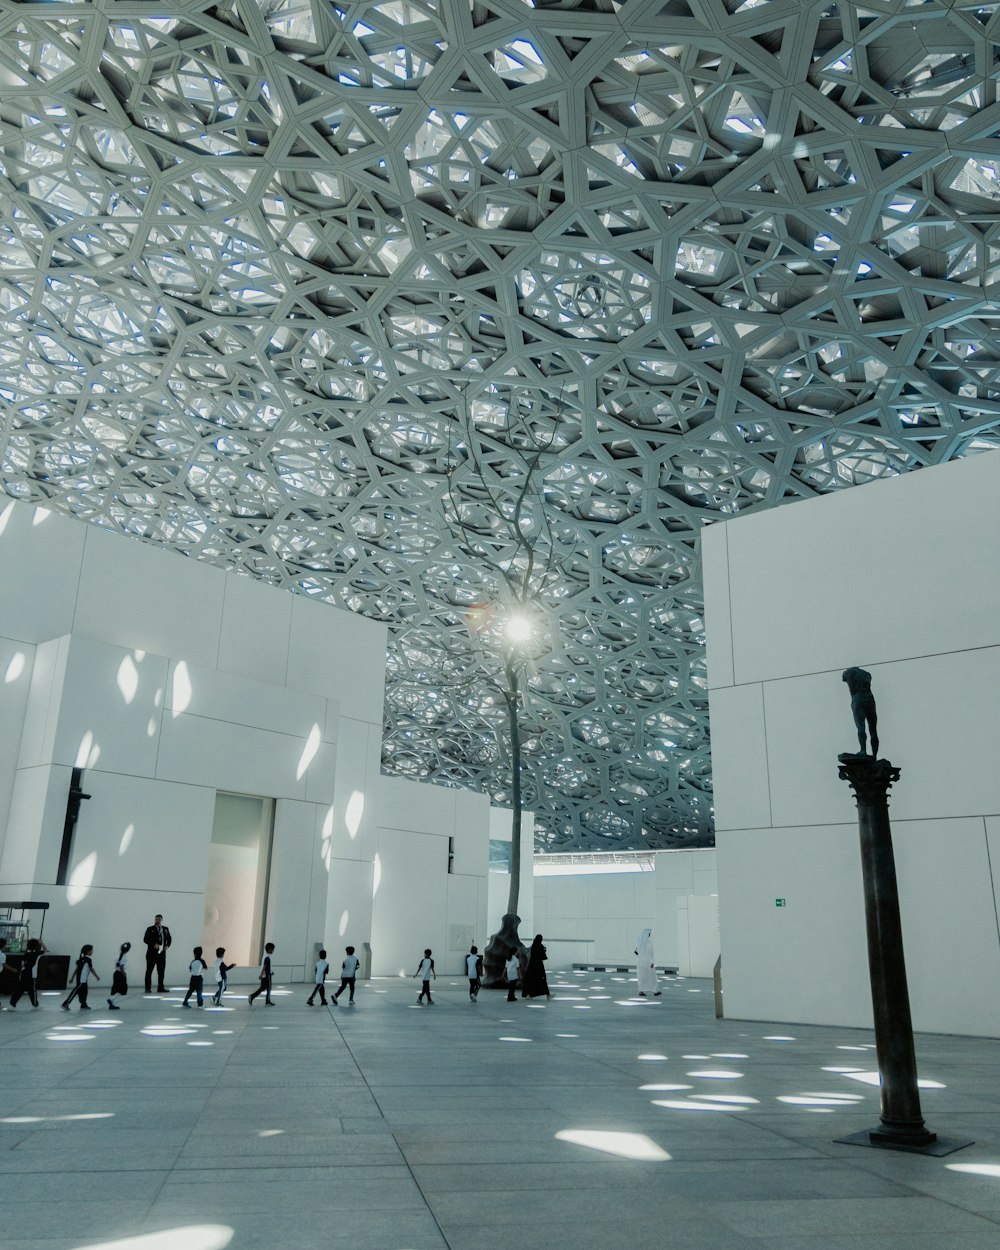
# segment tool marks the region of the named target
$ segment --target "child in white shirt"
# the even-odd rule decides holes
[[[470,1001],[476,1002],[479,990],[481,988],[482,958],[478,953],[478,947],[474,945],[470,948],[470,952],[466,959],[467,974],[469,981],[469,989]]]
[[[219,947],[216,950],[216,957],[213,964],[216,982],[216,990],[211,999],[215,1006],[220,1006],[222,997],[228,986],[227,974],[236,964],[226,964],[224,960],[225,948]]]
[[[314,988],[307,1000],[307,1005],[313,1005],[316,994],[319,993],[322,1006],[327,1006],[325,991],[325,980],[330,967],[326,950],[321,949],[315,965],[314,976]]]
[[[252,1005],[254,1000],[259,996],[261,992],[265,992],[265,1005],[275,1005],[271,999],[272,977],[272,957],[275,950],[275,943],[269,942],[265,944],[265,952],[261,963],[259,975],[260,983],[258,987],[248,998],[248,1005]]]
[[[69,1010],[71,1001],[79,996],[80,1010],[91,1010],[87,1002],[89,991],[89,982],[91,975],[96,982],[100,979],[93,966],[92,960],[93,946],[88,944],[83,946],[76,963],[73,975],[74,987],[62,1004],[63,1010]]]
[[[208,965],[202,957],[203,949],[200,945],[193,948],[193,958],[189,965],[189,986],[181,1006],[190,1009],[189,999],[192,993],[196,994],[198,1008],[203,1006],[203,989],[204,973]]]
[[[432,977],[436,980],[436,974],[431,948],[426,948],[414,977],[420,977],[422,981],[422,988],[417,1000],[420,1004],[426,994],[427,1005],[433,1005],[430,989],[430,981]]]
[[[341,976],[341,985],[335,994],[331,996],[331,1005],[336,1005],[340,995],[345,988],[349,988],[349,1005],[354,1005],[354,999],[356,975],[360,965],[360,961],[356,956],[354,947],[349,945],[346,949],[345,958],[342,963]]]
[[[513,952],[507,960],[505,968],[508,985],[508,991],[507,1002],[516,1002],[516,988],[520,972],[520,964],[516,952]]]

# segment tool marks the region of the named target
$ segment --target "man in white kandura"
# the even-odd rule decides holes
[[[655,967],[655,960],[651,935],[651,929],[645,928],[639,936],[636,951],[638,962],[637,966],[638,982],[638,996],[660,996],[661,992],[659,988],[657,975]]]

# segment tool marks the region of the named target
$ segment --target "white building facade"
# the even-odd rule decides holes
[[[837,754],[859,749],[842,672],[855,664],[872,672],[882,756],[902,769],[889,797],[913,1022],[916,1030],[996,1036],[1000,1031],[1000,937],[996,867],[1000,862],[1000,572],[1000,455],[988,454],[713,526],[703,536],[723,969],[727,1016],[871,1027],[871,1012],[856,805],[847,783],[838,778]]]
[[[483,796],[380,777],[386,626],[367,619],[46,511],[8,502],[0,514],[0,749],[0,898],[49,902],[44,939],[51,950],[72,954],[88,941],[105,960],[127,939],[141,958],[141,935],[155,913],[163,913],[175,939],[167,974],[185,968],[194,944],[227,946],[227,958],[252,967],[265,940],[274,941],[277,973],[293,982],[310,974],[316,951],[325,942],[335,967],[344,944],[371,945],[373,972],[399,972],[424,945],[436,946],[459,969],[464,939],[486,941],[489,804]],[[85,794],[71,838],[64,838],[67,800],[75,767]]]

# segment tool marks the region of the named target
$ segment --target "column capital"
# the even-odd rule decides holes
[[[850,783],[858,802],[886,797],[889,787],[900,778],[901,769],[892,765],[890,761],[863,754],[842,753],[838,756],[839,766],[838,777]]]

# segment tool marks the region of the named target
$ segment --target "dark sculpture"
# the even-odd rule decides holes
[[[527,954],[518,934],[518,928],[520,917],[512,913],[507,913],[502,917],[501,926],[498,932],[491,936],[484,953],[484,976],[481,981],[484,988],[508,988],[504,978],[506,961],[514,953],[523,954],[526,960]]]
[[[871,691],[871,674],[858,667],[851,667],[843,672],[842,679],[848,686],[851,696],[851,707],[859,741],[859,755],[866,756],[866,726],[870,736],[871,744],[871,756],[877,759],[879,748],[879,741],[877,733],[877,715],[875,699]]]

